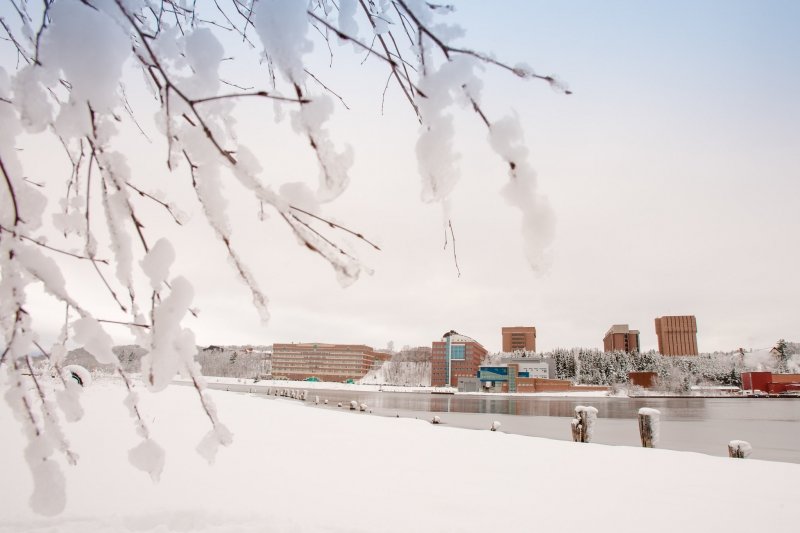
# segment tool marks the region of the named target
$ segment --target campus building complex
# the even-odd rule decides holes
[[[698,355],[697,340],[697,330],[696,317],[689,315],[685,316],[668,316],[660,317],[655,319],[655,327],[658,340],[658,351],[663,355]]]
[[[479,343],[471,338],[451,330],[443,335],[442,340],[433,342],[431,356],[431,386],[457,386],[459,377],[473,378],[477,375],[480,365],[487,353],[486,349]]]
[[[535,352],[536,338],[536,327],[529,327],[521,326],[519,327],[502,327],[502,351],[507,353],[521,350]]]
[[[348,345],[313,343],[300,343],[298,344],[274,344],[272,359],[272,374],[274,378],[286,378],[292,380],[302,380],[313,377],[323,381],[345,381],[349,379],[360,379],[371,369],[376,362],[384,361],[388,358],[387,354],[375,352],[371,347],[363,345]]]
[[[620,324],[616,325],[612,325],[605,335],[603,340],[605,352],[622,351],[632,353],[640,351],[639,334],[639,330],[630,330],[628,324]]]

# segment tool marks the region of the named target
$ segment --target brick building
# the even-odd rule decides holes
[[[432,386],[457,386],[459,377],[465,377],[472,378],[476,377],[481,363],[488,352],[481,344],[471,338],[451,330],[443,335],[442,340],[433,342],[431,353],[431,364],[432,368],[431,381]]]
[[[639,334],[639,330],[630,330],[628,324],[620,324],[616,325],[612,325],[605,335],[603,340],[605,352],[622,351],[632,353],[640,351]]]
[[[296,344],[274,344],[272,359],[272,375],[276,378],[287,378],[291,380],[303,380],[310,377],[315,377],[323,381],[345,381],[349,379],[360,379],[377,363],[387,360],[388,355],[374,351],[371,347],[363,345],[350,345],[311,343],[300,343]]]
[[[551,379],[538,377],[529,370],[522,370],[518,363],[511,363],[500,366],[479,366],[478,379],[481,390],[485,392],[515,393],[520,392],[544,392],[609,391],[611,387],[603,386],[596,386],[574,385],[568,380]]]
[[[741,372],[742,390],[748,391],[752,393],[756,391],[772,394],[779,394],[789,392],[795,392],[800,393],[800,374],[774,374],[768,371],[763,371],[759,372]]]
[[[696,318],[690,314],[686,316],[667,316],[656,318],[655,323],[656,334],[658,338],[658,350],[663,355],[698,355],[697,340],[697,331]]]
[[[502,335],[502,352],[511,352],[521,350],[535,352],[536,336],[536,327],[519,326],[517,327],[502,327],[501,331]]]

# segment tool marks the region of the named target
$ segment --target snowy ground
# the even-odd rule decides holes
[[[252,379],[225,377],[207,377],[205,378],[209,384],[222,385],[228,384],[233,385],[247,385],[254,392],[264,392],[269,389],[324,390],[342,390],[372,392],[427,392],[450,393],[462,395],[488,394],[490,393],[459,393],[454,387],[409,386],[369,384],[361,383],[350,384],[335,382],[318,382],[275,380],[260,380],[256,382]],[[603,391],[572,391],[567,392],[515,393],[491,393],[492,396],[502,396],[519,397],[523,396],[562,397],[607,397],[610,393]],[[175,378],[176,382],[190,383],[189,379]],[[627,397],[623,394],[618,394],[617,397]]]
[[[0,424],[5,428],[0,445],[0,532],[36,531],[65,533],[187,531],[216,532],[486,531],[506,527],[544,531],[590,531],[639,532],[710,531],[743,532],[763,529],[766,515],[771,529],[789,530],[796,521],[796,503],[800,498],[800,465],[710,457],[693,453],[564,442],[493,432],[435,426],[420,420],[387,418],[330,407],[314,407],[292,400],[255,398],[222,391],[213,392],[221,417],[235,435],[232,447],[220,450],[215,466],[209,466],[193,450],[208,428],[192,388],[172,386],[158,396],[143,394],[142,406],[155,436],[167,450],[167,462],[159,485],[127,464],[127,450],[138,442],[122,401],[125,393],[115,381],[99,381],[84,392],[85,420],[67,428],[73,448],[82,456],[77,467],[67,468],[68,502],[66,511],[58,518],[36,517],[26,507],[32,484],[23,457],[23,437],[4,402],[0,403]]]
[[[252,385],[254,390],[262,390],[279,388],[283,389],[314,390],[343,390],[377,392],[381,390],[391,392],[429,392],[439,390],[456,390],[447,388],[438,388],[427,386],[410,386],[367,384],[355,383],[351,384],[336,382],[318,382],[279,380],[264,380],[254,381],[253,379],[226,377],[205,376],[206,381],[211,384]],[[190,379],[180,378],[174,380],[189,383]]]

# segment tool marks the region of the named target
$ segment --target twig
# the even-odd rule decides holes
[[[341,96],[328,87],[321,81],[310,71],[308,69],[304,69],[304,72],[307,74],[326,90],[336,97],[337,97],[347,110],[350,110],[350,108]]]
[[[458,273],[458,277],[461,277],[461,272],[458,263],[456,248],[456,241],[453,228],[452,221],[448,219],[448,225],[450,230],[453,246],[453,254],[455,266]]]
[[[144,324],[132,322],[118,321],[107,319],[97,319],[96,318],[97,322],[113,324],[120,325],[149,329],[151,326],[148,324]]]
[[[170,215],[178,226],[183,224],[181,222],[172,210],[169,204],[138,188],[129,182],[126,182],[126,185],[132,189],[140,195],[140,196],[145,197],[161,205]]]
[[[24,222],[20,216],[17,200],[16,194],[9,175],[3,162],[2,157],[0,157],[0,170],[3,174],[12,201],[12,205],[14,213],[14,226],[18,225],[20,222]]]
[[[104,259],[97,259],[87,256],[80,255],[48,245],[35,239],[0,225],[0,232],[7,232],[13,236],[30,242],[46,249],[81,260],[86,260],[99,262],[107,265],[108,261]]]
[[[290,209],[294,210],[316,219],[326,224],[335,229],[339,229],[348,233],[367,243],[376,250],[381,251],[381,248],[363,236],[363,235],[338,224],[302,209],[292,205],[289,205]]]
[[[542,80],[547,82],[554,88],[560,90],[567,95],[573,94],[570,90],[563,86],[551,75],[539,75],[533,71],[511,66],[479,52],[468,49],[454,47],[445,43],[426,26],[422,23],[412,10],[407,5],[404,0],[393,0],[397,5],[398,3],[413,21],[417,27],[419,33],[427,36],[437,45],[448,60],[451,60],[451,54],[459,54],[472,56],[486,63],[491,64],[508,71],[521,78],[533,78]]]
[[[297,99],[276,95],[272,95],[264,91],[255,91],[257,92],[237,93],[218,95],[190,100],[190,105],[195,104],[203,103],[216,100],[241,97],[249,97],[253,96],[269,98],[275,100],[301,104],[311,102],[307,99]]]

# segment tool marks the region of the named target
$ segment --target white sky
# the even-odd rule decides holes
[[[536,325],[538,350],[575,346],[600,347],[607,327],[621,322],[641,331],[642,349],[656,348],[653,318],[664,315],[695,314],[700,351],[770,346],[780,337],[800,341],[800,246],[800,98],[800,5],[793,2],[693,2],[657,5],[633,2],[557,3],[455,1],[467,35],[463,42],[513,63],[524,60],[541,73],[556,73],[575,93],[563,97],[540,83],[523,81],[496,69],[485,70],[484,108],[492,119],[516,110],[522,121],[541,189],[558,215],[549,271],[537,277],[523,255],[518,214],[506,206],[498,192],[506,180],[506,168],[487,146],[484,127],[468,109],[457,119],[462,175],[451,203],[461,277],[456,274],[451,247],[444,251],[441,207],[422,203],[414,150],[418,124],[395,84],[389,84],[383,117],[380,96],[386,79],[383,66],[334,45],[334,70],[327,69],[327,50],[321,46],[310,60],[316,74],[343,96],[352,110],[338,106],[331,129],[338,142],[349,142],[357,152],[349,190],[322,213],[380,243],[379,253],[351,239],[348,243],[373,272],[344,290],[329,265],[298,245],[278,216],[259,223],[256,203],[235,186],[223,191],[233,206],[233,245],[242,252],[270,300],[271,322],[261,324],[245,287],[237,279],[193,198],[186,173],[167,174],[163,147],[133,136],[127,141],[136,178],[148,190],[172,191],[192,221],[178,232],[163,213],[142,203],[149,237],[170,236],[178,248],[180,269],[194,284],[200,317],[188,320],[200,344],[270,344],[274,342],[344,342],[384,346],[427,345],[451,328],[475,338],[490,350],[499,350],[501,326]],[[285,123],[273,125],[272,105],[248,101],[237,113],[240,137],[258,154],[265,169],[262,179],[277,188],[283,182],[304,181],[315,187],[317,175],[312,153]],[[69,264],[69,290],[104,310],[97,315],[119,319],[89,268]],[[68,171],[56,147],[34,138],[24,141],[29,160],[30,178]],[[238,84],[264,86],[265,72],[243,59],[228,65],[224,77]],[[44,335],[55,332],[63,313],[47,297],[31,294]],[[151,104],[135,100],[134,107],[151,134]],[[54,179],[51,191],[61,192],[63,182]]]

